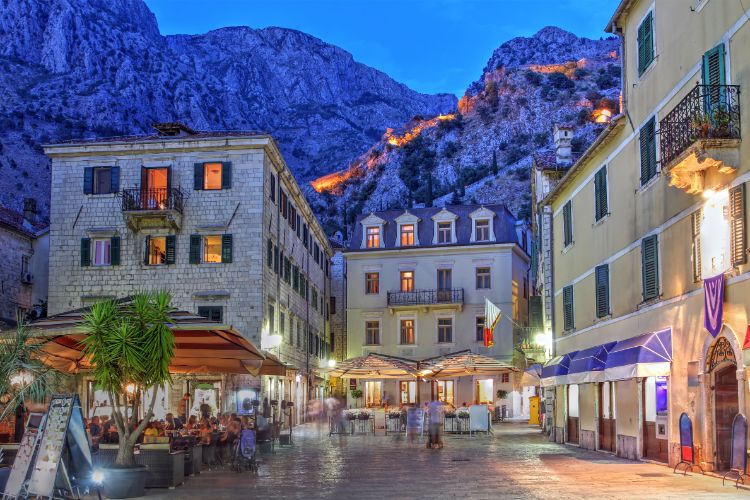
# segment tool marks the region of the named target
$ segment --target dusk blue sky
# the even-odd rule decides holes
[[[605,36],[603,29],[617,5],[617,0],[294,0],[145,0],[157,17],[162,34],[196,34],[227,26],[245,25],[254,28],[276,26],[300,30],[347,50],[358,61],[383,71],[395,79],[416,90],[427,93],[448,92],[461,96],[469,83],[477,79],[493,50],[505,41],[517,36],[529,36],[545,26],[555,25],[583,36],[594,38]]]

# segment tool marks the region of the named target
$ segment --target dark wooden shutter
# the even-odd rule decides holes
[[[641,24],[638,29],[638,66],[639,76],[646,70],[652,61],[654,56],[653,17],[652,12],[649,12]]]
[[[200,264],[201,260],[201,242],[202,238],[200,235],[192,234],[190,237],[189,260],[189,264]]]
[[[175,264],[176,258],[176,235],[169,235],[165,237],[166,243],[166,264]]]
[[[232,234],[223,234],[222,237],[222,252],[221,257],[223,263],[232,263],[233,257],[233,238]]]
[[[232,162],[222,162],[222,180],[221,178],[222,189],[230,189],[232,186]]]
[[[641,179],[641,185],[645,184],[656,175],[657,171],[656,156],[656,146],[655,119],[653,116],[640,130]]]
[[[573,242],[572,221],[572,205],[571,201],[567,201],[563,208],[564,240],[564,244],[566,247]]]
[[[745,226],[745,184],[743,183],[730,189],[729,193],[730,229],[730,241],[731,261],[733,266],[738,266],[747,262],[747,246]]]
[[[604,167],[598,171],[595,176],[595,216],[596,220],[599,220],[607,215],[608,211],[607,186],[607,176],[606,167]]]
[[[85,167],[84,170],[84,194],[93,194],[93,167]]]
[[[110,261],[111,265],[115,266],[116,265],[120,265],[121,241],[120,236],[113,236],[110,240]]]
[[[274,262],[273,260],[274,267],[274,271],[277,275],[279,272],[279,250],[278,246],[274,246]]]
[[[267,265],[269,268],[273,267],[273,244],[271,239],[269,238],[267,241]]]
[[[80,246],[80,266],[90,266],[91,262],[91,242],[90,238],[82,238]]]
[[[642,262],[642,277],[643,297],[644,301],[658,297],[659,293],[658,258],[658,244],[657,235],[653,235],[643,239],[641,244]]]
[[[149,260],[150,240],[150,236],[146,236],[145,240],[144,259],[144,265],[149,265]]]
[[[120,166],[113,166],[110,171],[111,173],[110,188],[110,192],[114,193],[118,193],[120,188]]]
[[[609,291],[609,268],[607,264],[596,267],[595,271],[596,301],[596,312],[597,318],[602,318],[610,314]]]
[[[271,202],[275,202],[276,200],[276,177],[272,174],[270,174],[270,190],[269,188]]]
[[[702,259],[700,235],[701,231],[702,215],[702,208],[700,208],[692,214],[691,218],[692,240],[693,244],[692,251],[692,258],[693,280],[695,282],[699,282],[702,278]]]
[[[203,190],[204,184],[204,163],[194,163],[194,190]]]
[[[573,293],[573,289],[572,284],[563,288],[563,308],[564,326],[564,330],[568,331],[574,329],[574,314]]]

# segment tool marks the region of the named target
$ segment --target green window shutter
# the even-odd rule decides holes
[[[91,251],[91,242],[90,238],[81,238],[80,255],[80,265],[85,267],[86,266],[90,266],[91,262],[90,249]]]
[[[643,239],[641,244],[642,262],[642,277],[643,299],[646,301],[658,297],[659,293],[658,258],[658,240],[656,234]]]
[[[702,278],[702,260],[700,236],[702,219],[703,216],[701,207],[691,215],[692,240],[693,244],[692,251],[692,257],[693,279],[694,282],[699,282]]]
[[[144,259],[144,265],[149,265],[149,258],[150,240],[150,236],[146,236],[145,240]]]
[[[110,168],[111,176],[110,189],[111,193],[118,193],[120,188],[120,166],[114,166]]]
[[[230,189],[232,186],[232,162],[222,162],[222,179],[221,181],[222,185],[222,189]]]
[[[598,171],[595,176],[595,216],[596,220],[599,220],[608,214],[607,183],[606,167],[604,167]]]
[[[222,260],[222,263],[232,263],[233,257],[233,238],[232,234],[223,234],[222,237],[222,252],[221,256]]]
[[[606,317],[610,312],[609,287],[609,268],[607,264],[596,267],[595,271],[596,303],[596,312],[597,318]]]
[[[657,171],[656,164],[656,146],[655,119],[653,116],[640,130],[640,139],[641,181],[641,185],[645,184],[656,175]]]
[[[120,236],[113,236],[110,240],[110,261],[111,265],[115,266],[116,265],[120,265],[121,241]]]
[[[277,275],[279,272],[279,259],[280,255],[279,254],[279,250],[278,246],[274,246],[274,271]]]
[[[269,268],[273,267],[273,245],[272,240],[268,237],[267,244],[267,265]]]
[[[194,190],[203,190],[204,184],[204,163],[194,163]]]
[[[572,204],[570,200],[563,206],[564,243],[564,247],[570,245],[573,241],[572,218]]]
[[[176,235],[169,235],[165,237],[166,243],[166,264],[175,264],[176,258]]]
[[[645,71],[653,60],[654,56],[653,18],[653,13],[649,12],[641,24],[638,29],[638,66],[639,76]]]
[[[726,85],[724,44],[722,43],[711,49],[704,54],[702,64],[702,69],[703,83],[706,85]]]
[[[93,167],[86,167],[84,170],[84,194],[93,194]]]
[[[574,329],[574,316],[573,289],[572,284],[563,288],[563,308],[564,330],[567,331]]]
[[[201,244],[202,236],[194,234],[190,235],[189,264],[200,264],[201,260]]]
[[[731,261],[733,266],[738,266],[747,262],[747,246],[745,226],[745,184],[743,183],[730,189],[729,193],[730,231],[730,245]]]

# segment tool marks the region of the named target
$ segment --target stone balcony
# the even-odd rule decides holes
[[[122,211],[128,225],[133,231],[150,228],[159,228],[179,230],[181,226],[184,200],[184,194],[180,188],[156,189],[149,189],[131,188],[122,191]]]
[[[712,176],[711,184],[725,184],[728,179],[720,178],[734,172],[739,165],[740,157],[741,126],[740,119],[740,87],[736,85],[705,85],[697,84],[659,123],[661,162],[662,171],[670,176],[670,184],[692,194],[703,192],[706,176]]]

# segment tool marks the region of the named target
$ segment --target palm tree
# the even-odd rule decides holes
[[[171,382],[169,366],[174,354],[174,337],[170,327],[171,295],[165,291],[139,293],[133,296],[131,301],[124,304],[111,300],[106,300],[95,303],[84,317],[84,325],[87,335],[84,341],[84,353],[89,356],[96,385],[99,389],[106,391],[114,407],[113,417],[119,436],[119,448],[115,464],[121,468],[135,467],[134,445],[152,417],[157,395],[157,388]],[[150,392],[143,421],[138,421],[139,405],[143,395]],[[125,399],[120,398],[123,393],[127,394]]]

